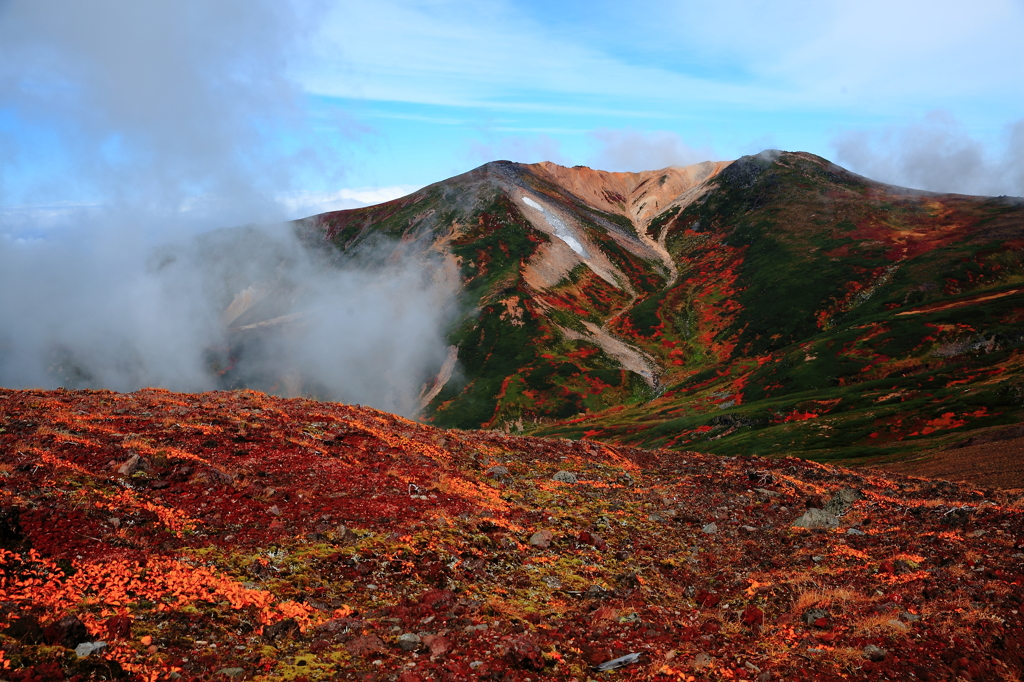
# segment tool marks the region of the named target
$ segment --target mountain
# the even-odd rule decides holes
[[[386,244],[440,260],[459,274],[463,312],[448,335],[450,358],[423,390],[423,420],[439,427],[478,428],[732,455],[793,455],[824,460],[886,462],[993,436],[1022,420],[1024,380],[1021,375],[1024,310],[1024,203],[1021,199],[974,197],[915,191],[874,182],[807,153],[764,152],[758,156],[641,173],[609,173],[582,167],[494,162],[386,204],[316,216],[295,224],[306,245],[356,259],[368,246]]]
[[[152,389],[126,394],[103,391],[0,391],[0,669],[10,682],[101,679],[374,680],[582,680],[618,663],[625,678],[656,680],[1013,680],[1024,672],[1024,499],[1017,493],[838,467],[794,458],[730,458],[669,450],[651,451],[587,441],[517,437],[492,431],[442,430],[376,410],[244,391],[181,394]]]

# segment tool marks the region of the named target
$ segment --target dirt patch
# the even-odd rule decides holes
[[[616,360],[625,369],[641,376],[652,388],[657,386],[659,376],[661,372],[660,368],[652,357],[622,341],[591,322],[582,322],[590,334],[586,334],[562,327],[558,327],[566,338],[577,340],[585,340],[599,345],[606,354]]]

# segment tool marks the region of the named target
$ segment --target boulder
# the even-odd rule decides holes
[[[810,508],[800,517],[793,523],[793,527],[811,529],[833,529],[839,527],[839,521],[837,517],[821,509],[814,508]]]
[[[576,474],[563,470],[554,474],[552,480],[569,484],[574,484],[578,481]]]

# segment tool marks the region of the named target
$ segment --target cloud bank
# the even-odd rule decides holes
[[[392,249],[372,267],[354,268],[306,249],[280,221],[291,208],[274,198],[302,186],[310,175],[336,172],[332,152],[307,130],[290,69],[318,15],[272,0],[221,0],[211,3],[27,0],[0,2],[0,207],[0,286],[0,385],[11,387],[78,386],[128,391],[151,385],[192,392],[248,382],[283,393],[309,393],[411,413],[423,378],[442,362],[451,284],[437,264]],[[210,230],[249,222],[278,227]]]
[[[893,126],[878,132],[850,131],[837,136],[833,142],[837,162],[867,177],[892,184],[930,191],[980,195],[1003,195],[1024,196],[1024,118],[1006,128],[995,150],[970,134],[960,121],[945,111],[933,111],[920,121],[906,126]]]

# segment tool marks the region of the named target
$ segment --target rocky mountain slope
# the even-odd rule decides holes
[[[301,399],[283,400],[251,391],[206,393],[0,390],[0,678],[13,681],[74,679],[443,680],[629,679],[674,680],[1017,680],[1024,672],[1024,501],[1015,493],[834,467],[793,458],[732,458],[669,450],[650,451],[589,441],[514,437],[494,431],[442,430],[373,410]]]
[[[1020,421],[1024,395],[1021,373],[1024,309],[1024,204],[1021,200],[921,193],[873,182],[807,153],[766,153],[729,163],[709,163],[642,173],[608,173],[581,167],[495,162],[384,205],[317,216],[296,225],[308,245],[357,258],[367,244],[391,243],[445,261],[461,278],[464,313],[449,335],[452,364],[423,390],[423,418],[434,425],[589,438],[615,443],[731,454],[796,455],[820,460],[886,461],[949,446]]]

